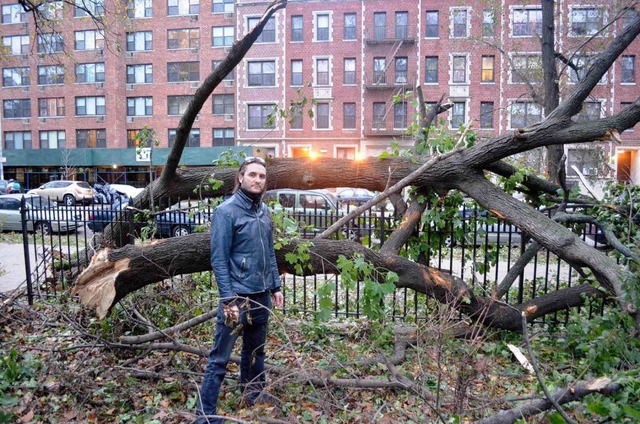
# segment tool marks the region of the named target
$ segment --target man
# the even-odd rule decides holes
[[[206,418],[217,413],[217,400],[230,355],[238,336],[242,335],[242,349],[240,369],[240,384],[244,391],[244,402],[248,405],[254,405],[264,386],[264,369],[265,347],[271,296],[276,307],[281,307],[284,302],[273,244],[271,219],[269,209],[261,200],[266,188],[266,169],[264,159],[256,157],[247,157],[237,172],[234,193],[231,197],[216,208],[213,215],[211,230],[211,261],[221,299],[218,309],[217,324],[214,343],[205,372],[197,413],[199,423],[221,423],[222,419]]]

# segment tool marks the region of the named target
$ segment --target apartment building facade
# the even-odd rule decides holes
[[[454,132],[467,123],[482,137],[500,135],[543,119],[542,108],[531,93],[531,87],[539,89],[543,74],[540,50],[541,6],[530,2],[441,1],[411,0],[396,2],[374,0],[312,1],[292,1],[272,18],[248,54],[205,103],[194,125],[182,162],[184,166],[207,165],[229,146],[273,157],[319,156],[349,159],[379,154],[394,145],[408,146],[414,143],[408,131],[416,117],[415,86],[420,85],[428,106],[442,97],[453,106],[443,116],[445,129]],[[226,55],[234,42],[254,26],[269,2],[237,0],[131,0],[125,11],[107,0],[76,0],[85,8],[75,8],[58,1],[48,3],[45,12],[51,23],[35,34],[33,18],[24,14],[14,0],[0,0],[2,7],[2,117],[0,121],[5,177],[17,178],[32,186],[56,176],[71,165],[89,182],[122,181],[145,184],[149,167],[163,164],[181,115],[200,83]],[[635,10],[600,0],[593,2],[561,0],[557,2],[556,48],[579,66],[561,69],[560,81],[564,97],[587,70],[590,59],[635,16]],[[567,146],[569,176],[576,177],[575,169],[589,176],[603,172],[597,164],[605,153],[614,176],[623,181],[640,181],[640,133],[636,128],[622,133],[623,145]],[[638,98],[636,59],[640,44],[635,41],[607,73],[577,118],[586,120],[613,114]],[[144,127],[153,128],[157,140],[151,165],[136,140],[136,133]],[[106,30],[99,30],[85,9],[107,20]],[[616,18],[620,18],[601,33],[603,27]],[[282,112],[273,120],[274,109]]]

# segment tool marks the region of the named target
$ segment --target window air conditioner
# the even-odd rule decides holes
[[[129,123],[133,123],[134,121],[134,117],[130,116],[129,115],[126,119],[126,122]]]

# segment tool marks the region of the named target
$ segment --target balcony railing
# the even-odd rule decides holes
[[[415,43],[417,40],[417,28],[413,29],[405,25],[399,25],[392,28],[375,27],[372,32],[370,29],[365,32],[365,42],[368,44],[379,44],[394,43],[398,41],[402,41],[408,43]]]

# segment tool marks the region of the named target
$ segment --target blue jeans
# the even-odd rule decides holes
[[[270,296],[268,292],[242,296],[249,299],[249,310],[241,307],[239,323],[243,326],[241,330],[234,333],[234,328],[226,326],[221,303],[218,307],[217,322],[214,343],[206,368],[197,409],[198,423],[222,423],[222,419],[207,419],[206,416],[217,415],[217,401],[221,385],[226,373],[227,364],[236,341],[240,334],[242,335],[242,345],[240,371],[240,385],[243,389],[245,398],[250,405],[258,396],[264,387],[265,381],[264,366],[266,338],[267,334],[270,303]],[[243,299],[238,299],[237,304],[243,303]]]

